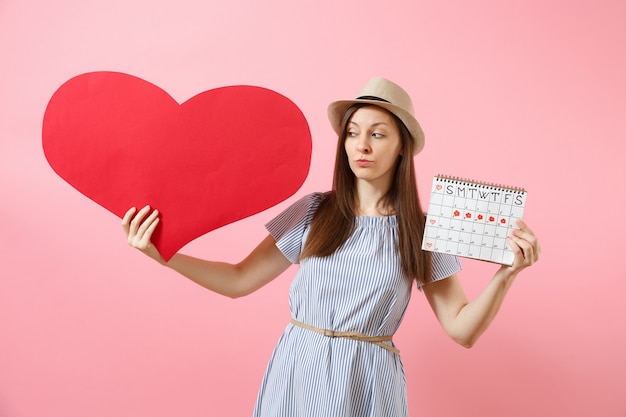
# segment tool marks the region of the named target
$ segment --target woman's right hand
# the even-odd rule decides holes
[[[141,251],[145,254],[162,264],[166,263],[161,255],[151,241],[152,235],[159,223],[158,210],[152,210],[150,206],[146,206],[139,211],[134,207],[130,208],[124,216],[121,223],[129,245]]]

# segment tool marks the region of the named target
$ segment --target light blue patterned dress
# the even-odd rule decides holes
[[[272,355],[262,382],[254,412],[254,417],[342,417],[407,416],[406,381],[400,356],[373,343],[342,338],[332,338],[292,324],[288,324]],[[402,274],[396,247],[398,228],[396,217],[367,217],[357,217],[355,231],[343,246],[329,257],[304,259],[290,287],[289,300],[292,318],[318,328],[339,331],[356,331],[369,336],[393,335],[401,323],[411,295],[411,281]],[[267,228],[277,242],[277,246],[292,263],[298,263],[301,249],[309,231],[310,222],[325,194],[315,193],[304,197],[267,224]],[[433,253],[433,280],[443,279],[458,271],[461,267],[457,257]]]

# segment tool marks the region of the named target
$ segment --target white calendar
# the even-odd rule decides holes
[[[439,175],[434,177],[427,215],[425,231],[422,246],[423,250],[445,253],[512,266],[514,255],[506,241],[513,227],[517,227],[514,220],[522,217],[526,201],[527,193],[524,189],[447,176]]]

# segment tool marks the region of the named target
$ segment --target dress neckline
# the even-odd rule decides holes
[[[397,225],[397,218],[395,214],[390,216],[355,216],[355,224],[358,226],[375,226],[388,225],[393,226]]]

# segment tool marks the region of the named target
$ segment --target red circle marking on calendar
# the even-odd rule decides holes
[[[483,220],[483,216],[484,215],[480,214],[477,216],[478,220]]]
[[[469,212],[465,214],[465,217],[469,219],[472,217],[471,212],[470,214]]]
[[[502,218],[500,221],[501,224],[506,224],[506,219]]]
[[[495,220],[496,219],[492,216],[490,216],[489,219],[490,222],[494,222]]]
[[[454,216],[455,217],[456,217],[460,216],[460,212],[457,210],[455,210],[453,214]]]

